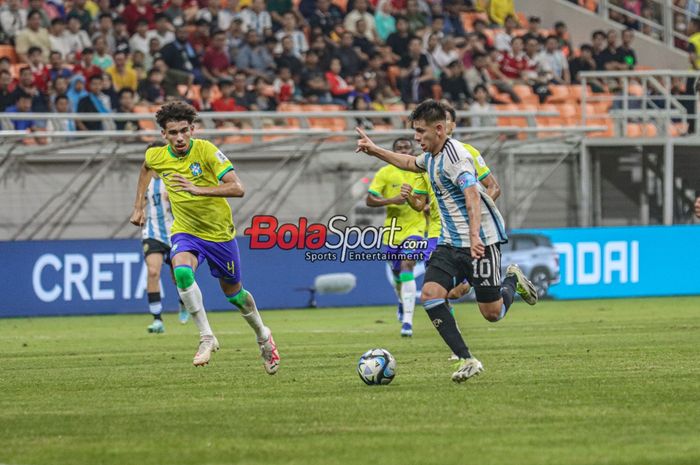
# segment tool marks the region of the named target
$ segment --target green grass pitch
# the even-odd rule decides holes
[[[419,306],[413,339],[401,339],[392,307],[262,312],[266,322],[273,330],[283,358],[279,374],[271,377],[264,373],[250,329],[234,311],[209,314],[222,347],[208,367],[194,368],[190,363],[198,339],[192,322],[180,327],[174,314],[166,315],[166,335],[147,335],[148,315],[19,319],[0,320],[0,464],[190,464],[195,465],[244,464],[480,464],[555,465],[612,464],[697,465],[700,461],[700,313],[700,298],[544,302],[532,309],[519,302],[504,321],[492,325],[481,318],[473,302],[457,305],[457,318],[474,354],[483,362],[487,372],[459,386],[450,381],[449,353]],[[372,347],[386,348],[397,358],[397,377],[390,386],[365,386],[354,371],[358,357]]]

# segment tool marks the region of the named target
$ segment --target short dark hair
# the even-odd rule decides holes
[[[69,101],[69,100],[68,96],[64,94],[60,94],[55,97],[55,103],[59,101],[64,99]]]
[[[129,93],[133,95],[131,96],[135,95],[135,94],[134,90],[128,87],[123,87],[125,88],[120,89],[118,93],[118,97],[121,98],[124,94]]]
[[[607,37],[605,32],[601,30],[597,30],[592,33],[591,37],[595,39],[598,36],[603,36],[604,38]]]
[[[113,18],[111,14],[107,13],[101,13],[98,17],[98,21],[101,20],[105,18],[109,19],[113,21]]]
[[[41,19],[41,15],[42,16],[40,11],[36,9],[31,9],[27,14],[27,19],[29,19],[34,16],[38,14]]]
[[[592,45],[588,44],[583,44],[580,46],[580,50],[581,52],[586,51],[593,53],[594,51]]]
[[[64,24],[65,26],[65,20],[59,17],[55,17],[57,18],[52,19],[50,24],[53,26],[53,25],[60,24]]]
[[[482,84],[479,84],[475,86],[473,90],[473,94],[476,94],[479,90],[483,90],[487,95],[489,94],[488,90],[486,86]]]
[[[412,144],[411,145],[413,148],[413,142],[410,138],[406,137],[400,137],[396,139],[395,139],[392,145],[392,150],[396,150],[396,147],[399,142],[403,142],[406,141]]]
[[[445,111],[447,116],[448,112],[451,117],[451,121],[456,122],[456,112],[453,106],[450,104],[446,102],[442,102],[441,104]]]
[[[178,101],[173,101],[165,104],[157,111],[155,117],[158,124],[164,130],[168,122],[172,122],[187,121],[189,125],[194,123],[198,116],[195,108],[186,102]]]
[[[102,72],[98,74],[94,74],[89,77],[88,82],[89,83],[95,80],[102,80],[103,78]]]
[[[28,48],[27,55],[31,55],[37,53],[42,53],[42,49],[40,47],[36,46],[32,46]]]
[[[419,104],[413,111],[409,117],[409,122],[424,121],[429,124],[431,124],[439,121],[446,122],[446,111],[442,104],[432,99],[428,99]]]

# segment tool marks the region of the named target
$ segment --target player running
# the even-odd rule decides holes
[[[136,196],[136,204],[130,220],[134,225],[142,225],[144,221],[143,210],[140,206],[149,181],[149,170],[155,171],[165,184],[174,214],[171,239],[172,244],[171,255],[178,291],[200,332],[200,343],[193,360],[195,366],[207,365],[212,353],[219,349],[219,344],[210,327],[203,303],[202,294],[195,280],[194,270],[206,259],[212,275],[217,278],[227,299],[239,309],[243,317],[255,332],[266,372],[271,375],[277,372],[281,360],[270,330],[263,323],[252,295],[242,287],[239,254],[230,207],[225,197],[243,197],[244,188],[227,157],[209,141],[191,138],[197,113],[193,107],[183,102],[171,102],[162,106],[155,116],[167,145],[147,150],[145,160],[140,172]]]
[[[420,182],[428,187],[427,191],[413,191],[407,186],[402,188],[402,195],[415,210],[424,210],[428,212],[428,246],[425,252],[426,258],[430,256],[437,247],[442,227],[436,198],[426,172],[416,175],[425,178]],[[494,201],[500,196],[500,186],[478,150],[469,144],[463,143],[464,147],[467,151],[474,165],[478,181],[484,188],[487,195]],[[456,113],[452,105],[441,103],[447,113],[447,122],[446,131],[448,137],[452,137],[456,124]],[[470,291],[471,286],[467,280],[460,283],[449,292],[448,299],[453,300],[459,299]],[[427,195],[428,202],[419,201],[415,196],[411,195],[412,191],[418,194]]]
[[[500,213],[490,197],[479,191],[475,167],[467,151],[461,143],[448,137],[446,131],[446,111],[437,101],[427,100],[416,107],[410,117],[417,141],[424,153],[416,157],[396,153],[379,147],[358,127],[360,138],[357,143],[357,150],[379,158],[401,169],[417,172],[426,171],[436,196],[442,223],[442,231],[438,247],[431,257],[426,271],[421,297],[426,312],[444,341],[460,359],[458,369],[452,375],[452,381],[462,382],[483,371],[483,366],[470,352],[449,310],[448,293],[457,283],[467,279],[474,287],[480,312],[488,320],[494,322],[504,318],[512,303],[516,291],[529,305],[537,303],[536,289],[515,264],[507,268],[506,278],[501,282],[500,273],[500,244],[507,241],[504,224]]]
[[[142,241],[144,257],[147,268],[147,293],[150,312],[155,320],[147,327],[148,333],[163,333],[165,329],[161,316],[162,310],[160,281],[162,266],[164,262],[168,265],[171,275],[174,279],[170,258],[170,252],[171,248],[170,235],[173,219],[169,200],[164,184],[153,172],[145,196],[145,222],[142,231]],[[179,304],[179,320],[183,325],[188,321],[189,315],[181,299],[178,296]]]
[[[366,203],[369,207],[386,207],[386,217],[384,225],[389,228],[394,220],[401,229],[394,237],[394,243],[389,243],[390,238],[386,233],[382,239],[384,252],[395,254],[407,254],[420,252],[408,247],[412,241],[424,241],[425,221],[422,211],[416,211],[407,204],[405,199],[401,195],[402,186],[415,184],[415,173],[399,169],[392,165],[388,165],[378,170],[369,188]],[[413,318],[416,295],[416,284],[414,276],[415,260],[405,260],[395,259],[389,261],[394,278],[394,289],[399,300],[398,316],[402,324],[400,335],[404,337],[411,337],[413,333]],[[393,150],[398,153],[413,156],[413,144],[411,140],[406,138],[397,138],[393,144]]]

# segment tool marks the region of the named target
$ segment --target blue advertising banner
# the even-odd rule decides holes
[[[694,266],[700,261],[700,226],[676,226],[668,227],[573,228],[518,231],[504,248],[503,265],[515,260],[531,275],[543,270],[552,280],[548,295],[557,299],[683,295],[700,293]],[[4,299],[0,303],[0,317],[8,316],[129,313],[147,312],[145,285],[147,273],[138,240],[81,240],[77,241],[46,241],[0,242],[0,288]],[[317,276],[328,273],[352,273],[357,279],[356,287],[345,295],[319,295],[318,306],[349,306],[395,304],[396,298],[388,280],[384,263],[370,260],[325,260],[309,261],[309,251],[302,249],[283,250],[276,248],[251,250],[247,236],[239,239],[244,286],[254,294],[260,308],[301,308],[309,306],[309,289]],[[197,272],[197,280],[203,292],[206,308],[219,310],[232,308],[219,289],[217,280],[211,277],[207,266],[203,265]],[[165,267],[162,276],[165,309],[172,310],[177,307],[176,290]],[[318,254],[331,252],[323,248],[312,252]],[[538,243],[537,236],[550,239]]]
[[[560,282],[549,289],[550,296],[559,299],[576,299],[684,295],[700,294],[700,288],[695,267],[700,261],[700,226],[696,225],[678,226],[571,228],[517,231],[521,233],[537,233],[548,237],[559,254]]]

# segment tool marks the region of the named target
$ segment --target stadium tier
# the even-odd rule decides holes
[[[405,121],[382,118],[380,112],[409,110],[426,98],[445,99],[458,109],[475,113],[463,119],[474,127],[499,126],[540,128],[601,126],[606,129],[588,132],[589,137],[681,136],[693,129],[694,107],[689,76],[674,75],[673,82],[634,76],[636,71],[654,71],[654,62],[640,64],[633,47],[637,33],[664,42],[641,26],[658,23],[673,10],[655,8],[655,2],[577,2],[580,7],[626,26],[626,30],[603,28],[590,32],[590,43],[572,43],[565,17],[545,25],[539,17],[517,9],[519,2],[446,0],[342,1],[315,0],[266,2],[262,0],[239,2],[218,1],[154,2],[58,2],[50,1],[5,2],[0,9],[0,110],[6,113],[1,129],[41,132],[43,137],[24,137],[23,144],[47,143],[43,133],[55,130],[80,131],[91,129],[156,129],[150,117],[115,125],[107,115],[114,113],[151,113],[164,102],[181,98],[202,112],[330,112],[307,120],[274,116],[257,128],[307,127],[335,131],[351,130],[358,123],[376,131],[405,127]],[[641,111],[663,109],[666,101],[672,106],[687,108],[684,114],[660,121],[657,114],[620,114],[624,110]],[[40,119],[12,119],[12,113],[69,113],[54,124]],[[673,36],[694,48],[696,11],[686,10],[687,35]],[[376,111],[377,117],[341,118],[337,111]],[[218,119],[213,127],[251,128],[238,120]],[[90,122],[74,117],[76,113],[102,113],[105,122]],[[524,111],[523,116],[480,117],[480,113]],[[628,72],[617,77],[593,76],[581,78],[587,72]],[[545,136],[552,133],[532,131],[516,137]],[[250,138],[230,136],[229,141],[247,142]],[[662,85],[646,86],[653,79]]]

